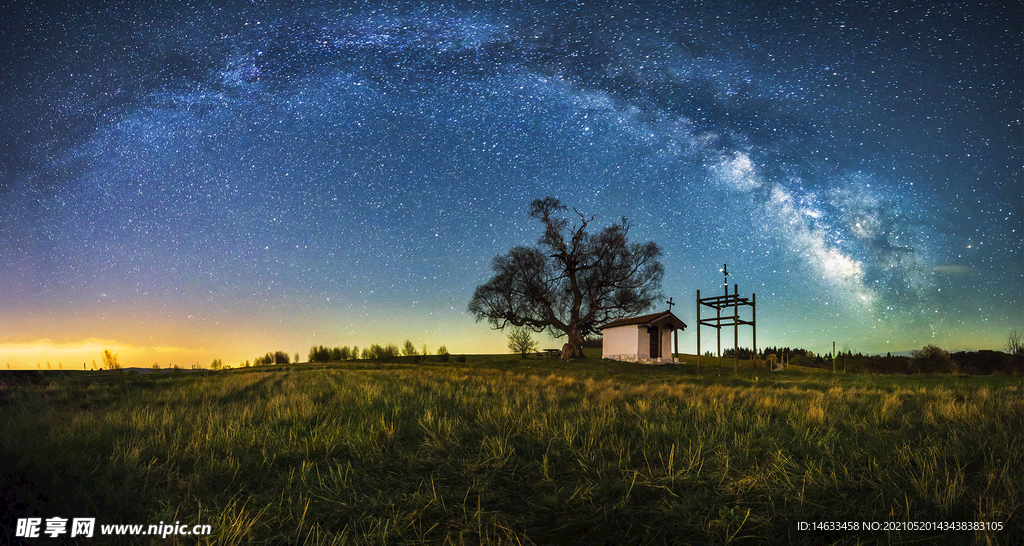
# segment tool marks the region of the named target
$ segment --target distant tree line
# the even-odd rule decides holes
[[[903,374],[940,373],[978,375],[1003,374],[1009,375],[1021,373],[1024,357],[993,350],[963,351],[952,353],[933,345],[929,345],[912,351],[909,356],[895,356],[890,353],[883,355],[865,355],[847,350],[837,353],[835,358],[837,369],[845,369],[850,372],[869,373],[894,373]],[[828,367],[832,366],[831,359],[824,359]]]
[[[878,355],[867,355],[847,349],[837,352],[834,358],[836,370],[859,373],[899,374],[942,373],[979,375],[998,374],[1020,374],[1024,369],[1024,350],[1014,353],[990,350],[950,352],[933,345],[929,345],[911,352],[910,356]],[[768,355],[775,355],[780,363],[786,354],[790,365],[833,369],[833,354],[817,354],[805,349],[785,347],[769,347],[761,352],[761,359],[767,359]],[[750,360],[754,352],[749,348],[742,347],[738,350],[739,359]],[[737,351],[731,348],[723,350],[723,359],[733,359]]]
[[[330,348],[320,345],[321,346],[311,348],[308,355],[308,361],[312,363],[350,360],[352,356],[352,350],[347,346]]]
[[[761,358],[765,358],[769,355],[775,355],[780,363],[784,357],[791,359],[795,357],[800,357],[817,361],[825,362],[824,358],[820,357],[815,357],[814,353],[805,349],[785,347],[768,347],[760,351]],[[733,348],[723,350],[723,358],[732,359],[738,351],[738,358],[748,360],[753,358],[753,351],[749,348],[741,347],[737,350]],[[712,355],[714,353],[707,352],[705,356]]]
[[[283,351],[276,351],[272,353],[268,352],[264,356],[255,358],[252,365],[256,366],[262,366],[280,364],[288,364],[291,360],[289,354]]]
[[[412,361],[426,361],[429,353],[425,345],[419,351],[410,340],[406,340],[401,349],[395,344],[380,345],[375,343],[361,349],[357,346],[352,347],[342,346],[330,348],[322,345],[312,347],[309,352],[308,361],[312,363],[320,363],[359,360],[396,360],[400,359]],[[436,354],[439,361],[447,361],[450,353],[444,345],[437,349]]]

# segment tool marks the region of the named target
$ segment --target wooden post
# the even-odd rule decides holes
[[[697,357],[698,375],[700,375],[701,367],[701,321],[700,314],[701,310],[700,295],[700,290],[697,290]]]
[[[752,312],[752,328],[753,332],[752,336],[753,352],[753,357],[755,364],[758,357],[758,353],[756,339],[756,293],[752,293],[752,300],[751,304]]]
[[[721,342],[721,304],[715,306],[717,312],[716,317],[716,328],[718,344],[717,351],[718,349],[718,376],[721,376],[722,359]],[[727,264],[724,264],[722,272],[724,281],[723,286],[724,296],[728,297],[728,279]]]
[[[738,374],[738,325],[739,327],[738,318],[739,318],[738,311],[738,284],[734,284],[734,374]]]
[[[716,306],[716,322],[717,344],[717,348],[718,368],[717,373],[719,377],[721,374],[722,361],[721,340],[721,308]],[[727,286],[726,291],[727,293]]]

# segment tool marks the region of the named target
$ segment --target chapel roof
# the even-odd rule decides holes
[[[668,310],[656,313],[616,320],[599,327],[600,330],[616,327],[634,325],[663,325],[667,324],[675,328],[682,330],[686,328],[686,324]]]

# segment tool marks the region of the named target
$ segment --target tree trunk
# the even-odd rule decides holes
[[[576,358],[585,358],[582,350],[583,338],[581,331],[573,329],[567,332],[568,342],[563,345],[561,357],[562,360],[568,360]]]

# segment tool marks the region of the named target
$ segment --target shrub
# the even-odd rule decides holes
[[[923,349],[911,351],[912,358],[910,364],[911,372],[916,373],[944,373],[955,372],[952,368],[952,360],[948,352],[934,345],[927,345]]]

